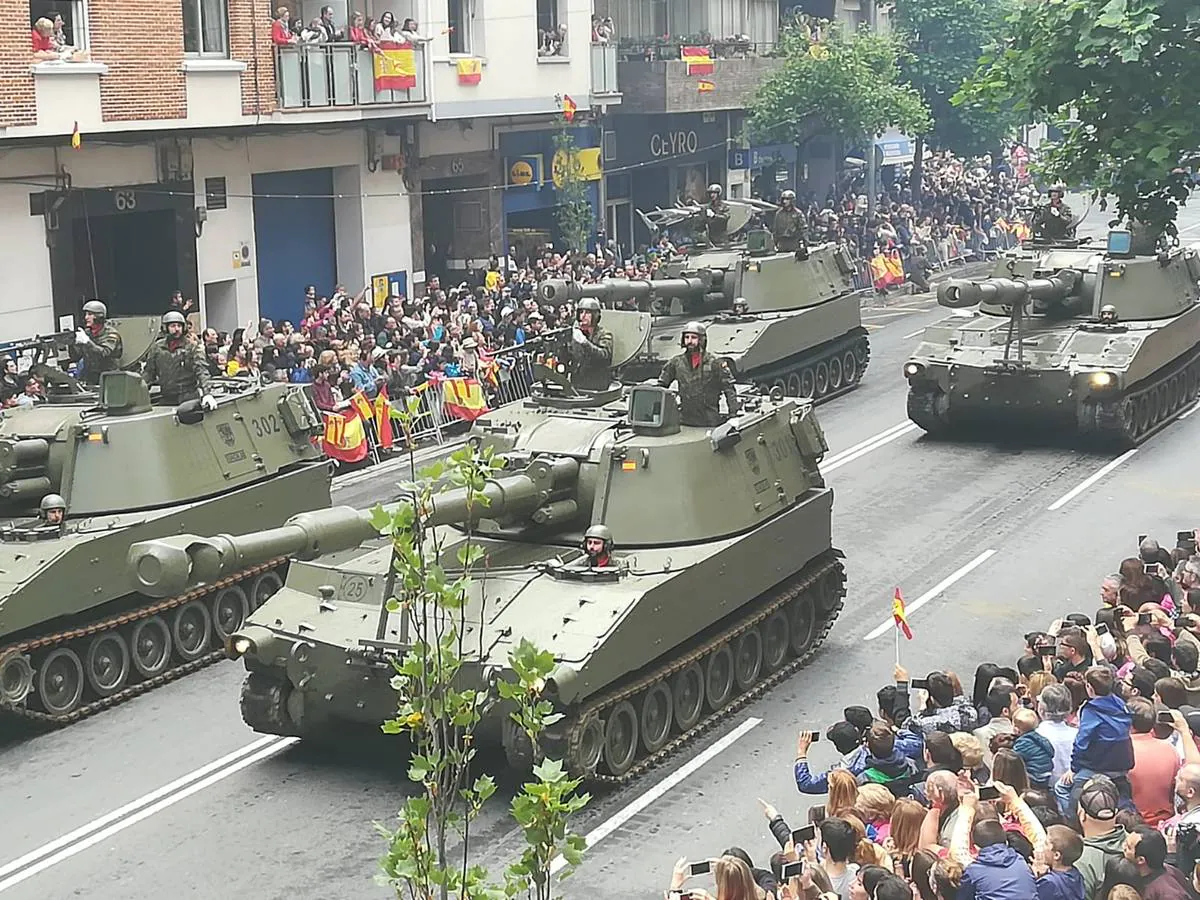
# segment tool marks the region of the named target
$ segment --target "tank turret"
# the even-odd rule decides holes
[[[631,386],[621,415],[606,409],[551,411],[521,432],[501,471],[482,488],[491,503],[468,508],[461,490],[436,495],[421,516],[424,526],[437,526],[438,561],[452,580],[464,575],[458,553],[467,542],[483,553],[477,572],[464,580],[462,681],[486,692],[505,671],[512,645],[522,637],[553,654],[557,665],[546,681],[545,696],[564,717],[544,737],[546,752],[564,759],[572,772],[612,783],[632,778],[810,660],[842,609],[845,571],[830,538],[832,492],[820,477],[819,462],[827,448],[811,402],[746,393],[739,415],[713,428],[682,425],[675,392],[655,385]],[[139,589],[154,594],[222,581],[226,572],[292,553],[287,584],[227,640],[227,654],[248,667],[241,699],[242,716],[256,731],[305,737],[337,736],[346,722],[377,724],[395,710],[391,661],[409,651],[431,612],[421,603],[394,605],[393,548],[364,513],[339,509],[293,517],[285,526],[236,538],[165,537],[133,546],[127,564]],[[514,765],[523,765],[529,748],[502,702],[488,705],[477,736],[503,745]],[[601,563],[585,553],[586,536],[599,526],[612,543]],[[472,534],[455,525],[479,518]]]
[[[556,279],[548,279],[539,286],[539,294],[543,302],[554,304],[578,301],[585,298],[594,298],[605,304],[626,303],[634,299],[641,308],[649,309],[651,301],[679,299],[699,304],[710,294],[722,295],[721,289],[722,273],[706,272],[701,276],[655,279],[605,279],[599,282],[587,284]]]
[[[1083,273],[1066,268],[1049,277],[1024,279],[996,278],[975,281],[962,279],[949,279],[939,286],[937,293],[938,304],[950,308],[963,308],[984,304],[995,306],[1022,306],[1031,299],[1049,306],[1067,306],[1066,301],[1084,284]],[[1081,301],[1088,299],[1080,296]]]
[[[370,513],[345,506],[298,514],[278,528],[243,536],[224,534],[205,539],[184,535],[134,544],[129,550],[128,563],[140,592],[153,597],[167,596],[213,583],[234,573],[281,557],[308,559],[351,548],[379,535]],[[543,525],[573,517],[578,509],[572,494],[579,471],[578,462],[567,457],[533,460],[519,472],[487,479],[471,504],[466,488],[436,494],[429,509],[422,510],[421,521],[424,527],[454,524],[473,524],[484,518],[500,522],[524,520]],[[400,502],[383,507],[389,514],[397,511]]]

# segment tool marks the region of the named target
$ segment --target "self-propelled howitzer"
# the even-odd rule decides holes
[[[132,371],[104,373],[91,403],[42,403],[0,421],[0,717],[13,716],[61,725],[105,709],[221,658],[220,646],[252,610],[281,585],[286,559],[279,556],[230,573],[227,582],[190,594],[150,597],[131,591],[124,561],[131,543],[191,530],[229,527],[249,531],[274,526],[296,512],[330,505],[329,465],[311,439],[323,429],[308,386],[222,381],[212,386],[218,408],[208,412],[196,401],[176,406],[154,405],[144,380]]]
[[[1074,431],[1086,442],[1100,441],[1134,446],[1159,429],[1196,398],[1200,380],[1200,260],[1193,249],[1177,249],[1140,257],[1129,251],[1128,232],[1113,231],[1107,248],[1054,247],[1034,253],[1027,247],[1000,260],[994,277],[977,281],[952,279],[939,286],[938,303],[955,310],[977,307],[972,313],[954,315],[929,327],[903,371],[909,382],[908,413],[913,421],[932,435],[950,434],[961,424],[1002,421]]]
[[[607,408],[550,412],[519,431],[502,469],[484,487],[489,503],[470,503],[462,490],[439,494],[419,515],[441,544],[439,562],[453,579],[463,572],[457,554],[467,539],[485,553],[467,585],[464,681],[485,690],[507,671],[509,651],[525,637],[557,660],[545,693],[564,717],[545,738],[545,750],[565,758],[573,771],[617,782],[632,777],[809,661],[843,607],[844,569],[830,537],[832,494],[818,471],[826,445],[810,402],[744,394],[740,416],[714,429],[681,425],[674,392],[651,385],[631,386],[623,416]],[[392,660],[406,653],[432,613],[415,600],[390,612],[392,549],[361,512],[339,508],[295,517],[283,528],[237,537],[174,537],[133,546],[128,564],[139,589],[153,595],[220,581],[224,573],[282,553],[293,554],[286,585],[227,642],[230,655],[243,660],[248,670],[241,701],[243,718],[259,732],[305,737],[336,736],[345,721],[376,725],[396,712]],[[514,765],[525,764],[528,746],[499,701],[486,713],[479,736],[503,745]],[[585,530],[598,523],[609,527],[615,542],[610,566],[593,567],[579,550]]]
[[[656,377],[668,359],[679,352],[683,326],[689,321],[700,320],[707,328],[707,350],[727,362],[736,379],[822,402],[857,386],[869,361],[869,343],[862,323],[860,302],[853,285],[854,265],[843,246],[828,242],[793,254],[766,250],[728,249],[707,251],[692,264],[687,260],[670,265],[678,271],[674,276],[640,280],[606,279],[592,285],[548,280],[540,288],[543,301],[558,303],[590,296],[608,304],[632,306],[659,313],[644,350],[622,368],[622,377],[633,382]],[[738,299],[745,301],[745,308],[734,306]]]

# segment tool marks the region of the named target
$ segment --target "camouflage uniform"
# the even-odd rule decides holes
[[[1073,211],[1064,202],[1057,208],[1060,215],[1056,216],[1051,213],[1051,204],[1045,204],[1036,210],[1033,219],[1032,227],[1035,235],[1040,239],[1046,241],[1057,241],[1072,237],[1075,232]]]
[[[147,384],[159,384],[162,401],[176,404],[189,400],[197,399],[208,392],[210,377],[207,362],[199,345],[186,337],[176,338],[164,336],[157,340],[144,366],[143,377]]]
[[[92,342],[76,345],[83,363],[83,382],[95,385],[99,383],[100,376],[103,372],[119,370],[123,347],[122,338],[115,327],[105,319],[98,333],[93,333],[92,329],[86,329]]]
[[[719,243],[725,239],[731,211],[727,203],[718,198],[709,203],[705,208],[703,221],[708,241],[714,244]],[[713,212],[713,216],[708,216],[709,209]]]
[[[610,332],[598,324],[591,327],[590,333],[585,332],[589,341],[585,344],[570,343],[569,373],[574,388],[590,391],[604,391],[610,386],[612,379],[611,369],[614,349],[613,338]]]
[[[703,350],[698,352],[686,350],[666,362],[658,380],[660,386],[669,387],[673,382],[677,382],[680,401],[681,422],[685,425],[710,427],[718,425],[725,421],[719,410],[719,397],[724,394],[731,415],[737,412],[738,404],[734,382],[726,363]],[[698,357],[697,364],[693,364],[693,357]]]
[[[788,208],[782,207],[776,212],[773,223],[772,232],[776,249],[782,252],[794,252],[802,245],[807,243],[808,238],[805,217],[795,206]]]

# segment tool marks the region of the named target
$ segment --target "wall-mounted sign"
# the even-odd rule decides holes
[[[533,180],[534,175],[533,168],[527,161],[521,159],[512,164],[509,171],[509,179],[511,184],[518,185],[529,185]]]
[[[377,312],[383,309],[389,297],[393,295],[399,296],[407,294],[407,270],[371,276],[371,285],[373,306]]]
[[[572,153],[574,169],[577,177],[585,181],[592,181],[599,180],[603,175],[601,148],[581,148]],[[555,154],[552,161],[552,177],[555,187],[561,187],[567,172],[567,154],[565,150],[558,150]]]

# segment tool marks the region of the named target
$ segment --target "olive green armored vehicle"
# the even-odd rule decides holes
[[[610,306],[634,305],[657,315],[647,347],[623,367],[621,377],[635,382],[657,377],[666,361],[679,352],[682,328],[690,320],[706,324],[708,351],[727,361],[736,380],[784,390],[785,395],[811,398],[820,402],[847,392],[860,382],[869,361],[869,341],[862,323],[860,300],[853,286],[854,262],[845,247],[828,242],[793,253],[774,252],[770,233],[757,230],[740,243],[702,247],[681,261],[669,262],[650,280],[606,279],[592,285],[550,280],[540,286],[542,300],[553,303],[592,297]],[[694,208],[645,212],[643,216],[651,225],[679,224]],[[749,201],[728,201],[735,213]],[[745,214],[730,226],[744,227]]]
[[[1129,231],[1112,230],[1104,250],[1076,240],[1048,246],[1031,245],[1000,259],[993,277],[978,281],[950,279],[938,287],[938,302],[947,308],[976,311],[952,316],[928,327],[903,372],[909,383],[908,416],[930,435],[951,435],[957,426],[983,420],[1070,430],[1086,441],[1134,446],[1156,431],[1196,398],[1200,376],[1200,261],[1195,250],[1175,248],[1152,255],[1134,255]]]
[[[466,617],[467,678],[482,686],[504,672],[510,650],[524,637],[554,654],[557,662],[546,692],[564,716],[549,736],[547,752],[564,756],[573,771],[613,782],[632,777],[810,660],[844,605],[844,568],[829,532],[833,497],[818,468],[827,446],[810,401],[746,394],[741,415],[715,428],[683,427],[674,391],[655,386],[631,386],[624,403],[550,414],[515,435],[502,472],[483,486],[489,504],[469,503],[461,491],[440,492],[422,513],[425,527],[443,527],[454,537],[443,544],[441,562],[453,578],[469,518],[479,518],[473,539],[484,547],[486,576],[470,583]],[[410,648],[408,636],[418,633],[419,602],[387,612],[390,546],[377,535],[369,513],[343,507],[295,516],[285,526],[241,537],[180,535],[140,543],[131,548],[128,565],[139,591],[156,597],[209,588],[243,567],[292,555],[287,582],[228,642],[230,656],[243,659],[249,671],[240,702],[244,719],[259,732],[307,737],[335,734],[344,721],[377,725],[395,713],[392,660]],[[514,766],[526,758],[522,739],[499,703],[486,714],[482,735],[503,744]],[[580,551],[583,536],[600,524],[612,533],[608,564],[597,567]]]
[[[174,406],[155,406],[140,374],[122,371],[102,374],[98,394],[75,393],[0,418],[0,718],[13,716],[65,725],[220,659],[223,640],[242,625],[246,615],[280,587],[286,559],[280,556],[233,568],[221,582],[175,596],[149,598],[129,591],[125,560],[131,543],[186,531],[229,529],[241,534],[278,524],[297,512],[330,506],[330,471],[313,437],[322,433],[321,418],[306,386],[279,384],[253,388],[243,383],[215,381],[211,389],[218,408],[205,412],[196,401]]]

